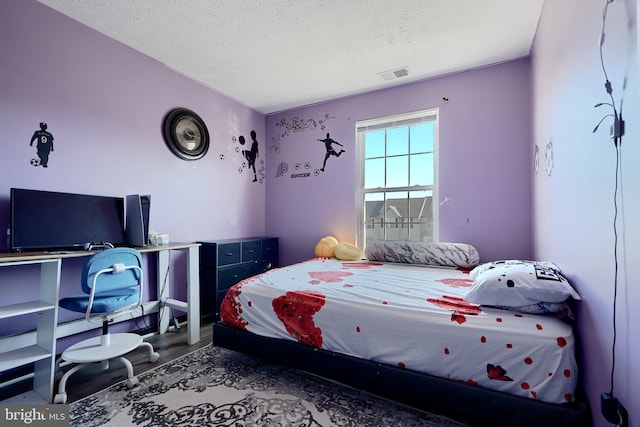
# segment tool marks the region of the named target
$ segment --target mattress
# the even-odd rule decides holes
[[[468,303],[463,300],[473,282],[468,273],[457,269],[408,264],[364,261],[345,262],[334,259],[315,259],[270,271],[240,282],[228,291],[221,305],[222,323],[262,336],[294,341],[306,345],[433,375],[523,397],[551,403],[573,402],[578,379],[573,328],[570,323],[552,316],[527,314]]]

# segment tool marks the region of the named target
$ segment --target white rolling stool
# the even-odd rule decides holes
[[[62,361],[78,364],[65,373],[61,378],[53,403],[67,403],[66,383],[69,377],[88,364],[100,362],[103,369],[109,369],[109,359],[119,359],[127,369],[127,387],[132,388],[138,383],[131,362],[122,356],[139,347],[148,348],[150,362],[157,362],[159,355],[150,343],[144,342],[140,335],[132,333],[123,333],[109,334],[108,327],[109,319],[116,313],[136,311],[142,303],[143,287],[143,276],[141,255],[137,250],[126,248],[112,248],[96,253],[85,264],[82,274],[82,289],[84,294],[62,298],[59,302],[60,307],[77,312],[84,312],[87,321],[102,321],[103,329],[102,335],[79,342],[66,349],[56,363],[57,372]]]

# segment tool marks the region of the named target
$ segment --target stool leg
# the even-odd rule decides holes
[[[149,353],[149,360],[151,363],[155,363],[159,358],[159,353],[155,352],[153,347],[152,344],[143,341],[139,346],[138,348],[142,347],[146,347]]]
[[[84,364],[80,364],[73,367],[63,375],[59,383],[58,390],[58,394],[54,398],[54,403],[66,403],[67,398],[66,389],[66,385],[68,378],[80,369],[86,365]]]
[[[123,357],[119,357],[119,359],[125,366],[127,370],[127,376],[128,378],[126,384],[127,388],[133,388],[137,383],[138,385],[138,379],[134,375],[133,366],[129,360]]]
[[[55,367],[54,376],[55,380],[60,380],[63,375],[63,373],[60,368],[60,365],[62,361],[62,359],[61,357],[57,359],[55,363]]]

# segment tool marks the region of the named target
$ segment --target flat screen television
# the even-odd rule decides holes
[[[126,242],[123,225],[124,217],[124,198],[114,197],[11,188],[10,193],[10,229],[9,250],[14,251],[66,250],[76,250],[83,249],[85,244],[109,242],[115,246],[123,246]]]

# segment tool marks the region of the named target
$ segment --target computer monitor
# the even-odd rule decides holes
[[[124,229],[124,198],[24,189],[10,188],[10,229],[9,250],[16,251],[83,249],[87,243],[99,243],[108,242],[118,247],[126,244]]]

